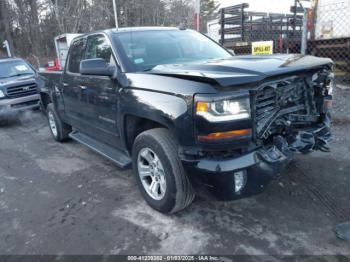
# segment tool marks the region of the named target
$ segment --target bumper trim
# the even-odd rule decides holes
[[[258,147],[253,151],[238,157],[225,160],[199,159],[201,160],[189,161],[183,160],[183,163],[192,183],[200,195],[211,195],[214,199],[231,200],[243,198],[255,195],[261,193],[272,180],[280,176],[282,170],[289,164],[295,152],[290,151],[287,141],[282,136],[277,136],[269,147]],[[234,173],[242,170],[246,170],[247,182],[245,187],[238,194],[234,189],[235,184]]]
[[[258,163],[259,159],[256,153],[256,151],[252,152],[237,158],[225,160],[214,160],[204,159],[199,161],[197,165],[197,169],[207,172],[215,172],[219,173],[224,172],[230,172],[238,170],[245,169]]]
[[[8,113],[20,111],[34,108],[39,106],[40,104],[40,98],[39,94],[37,94],[33,95],[10,99],[0,99],[0,113]],[[26,105],[26,103],[31,103],[29,102],[34,102],[30,105]],[[34,104],[35,101],[36,102],[36,101],[38,102]]]

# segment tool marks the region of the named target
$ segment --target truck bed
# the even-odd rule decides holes
[[[40,92],[48,93],[48,90],[51,88],[60,84],[60,80],[63,74],[63,71],[42,71],[38,73],[44,82],[46,84],[42,87],[41,88]]]

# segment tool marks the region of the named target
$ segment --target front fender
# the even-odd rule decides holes
[[[120,110],[122,119],[119,119],[118,123],[123,123],[126,115],[130,115],[151,120],[168,128],[176,137],[181,145],[190,145],[193,140],[194,133],[192,121],[192,97],[185,97],[150,91],[134,89],[124,89],[121,91]],[[124,134],[123,129],[120,134]]]

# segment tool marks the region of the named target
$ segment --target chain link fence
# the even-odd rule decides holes
[[[220,14],[220,43],[228,48],[234,49],[236,54],[246,54],[251,53],[251,46],[252,42],[263,41],[273,41],[274,53],[299,53],[301,44],[302,34],[303,16],[297,13],[293,14],[266,13],[262,12],[255,12],[247,11],[249,4],[241,4],[221,9]]]
[[[314,10],[314,19],[311,21],[313,26],[311,32],[311,36],[308,42],[308,46],[307,50],[309,54],[322,57],[330,57],[335,63],[335,74],[337,79],[338,85],[350,86],[350,0],[342,1],[335,1],[328,3],[330,1],[321,1]]]
[[[290,10],[286,10],[286,14],[255,12],[248,11],[249,5],[245,3],[221,9],[218,22],[219,28],[219,42],[224,46],[235,51],[237,55],[252,53],[252,43],[259,41],[273,41],[273,53],[302,53],[303,28],[307,27],[307,34],[303,36],[307,37],[307,43],[305,53],[321,57],[330,57],[335,63],[335,73],[338,85],[350,86],[350,0],[319,0],[314,2],[314,6],[305,13],[303,7],[299,5],[292,6]]]

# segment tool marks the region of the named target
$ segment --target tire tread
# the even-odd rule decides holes
[[[51,111],[53,114],[55,119],[57,131],[58,131],[57,137],[54,137],[56,141],[60,142],[64,142],[65,141],[69,138],[69,134],[72,130],[72,127],[62,121],[56,111],[53,104],[51,102],[47,107],[47,112]]]
[[[175,205],[169,213],[175,213],[180,211],[184,209],[192,203],[195,197],[195,193],[193,188],[188,178],[182,165],[181,161],[178,156],[178,146],[175,138],[167,129],[163,128],[156,128],[144,132],[137,137],[136,141],[145,137],[149,136],[158,141],[162,146],[165,153],[171,164],[172,170],[174,174],[177,190],[175,200]]]

